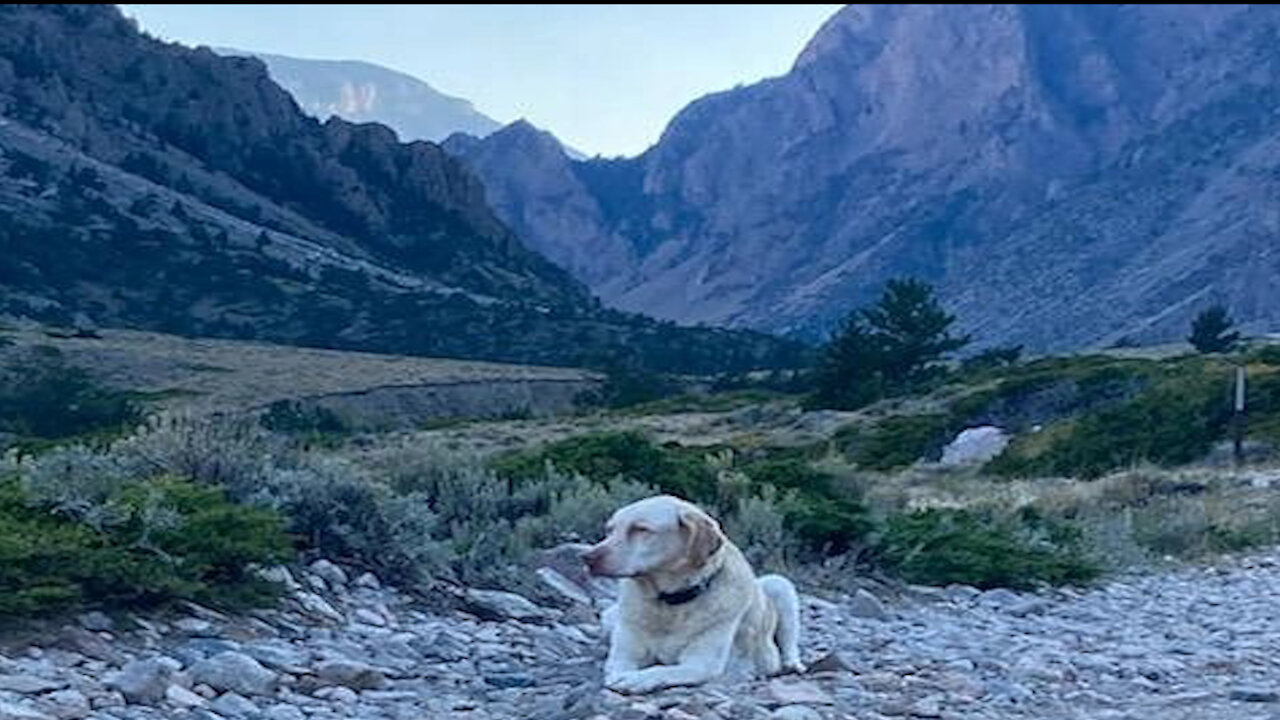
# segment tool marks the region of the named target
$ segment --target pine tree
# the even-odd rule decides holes
[[[1214,305],[1201,312],[1193,321],[1191,331],[1188,340],[1199,353],[1216,353],[1227,352],[1233,349],[1240,339],[1240,333],[1235,331],[1227,332],[1235,323],[1229,316],[1226,308],[1220,305]]]
[[[949,330],[956,318],[944,310],[935,297],[931,285],[914,279],[895,279],[888,282],[882,295],[874,306],[851,313],[824,349],[817,371],[815,405],[840,409],[855,409],[886,396],[908,392],[939,376],[943,371],[940,361],[948,354],[964,346],[970,339],[966,336],[952,336]]]

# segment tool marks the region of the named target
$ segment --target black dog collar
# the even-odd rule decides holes
[[[699,597],[711,584],[724,568],[722,567],[699,583],[678,591],[672,592],[662,592],[658,593],[657,598],[664,603],[672,606],[685,604]]]

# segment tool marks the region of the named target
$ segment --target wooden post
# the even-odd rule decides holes
[[[1245,426],[1245,366],[1241,364],[1235,366],[1235,386],[1232,423],[1233,427],[1233,458],[1237,468],[1243,465],[1244,461],[1243,443]]]

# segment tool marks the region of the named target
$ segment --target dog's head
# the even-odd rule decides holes
[[[592,574],[609,577],[638,577],[659,571],[670,572],[692,571],[702,567],[725,542],[725,537],[716,521],[695,505],[670,495],[659,495],[636,502],[617,510],[605,525],[606,537],[583,554],[583,558]]]

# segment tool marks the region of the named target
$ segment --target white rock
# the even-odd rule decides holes
[[[965,429],[944,448],[939,464],[945,466],[954,466],[971,465],[984,463],[999,455],[1010,442],[1010,436],[1001,428],[988,425]]]
[[[357,577],[354,584],[358,587],[376,590],[381,589],[382,585],[376,576],[370,572],[366,572]]]

